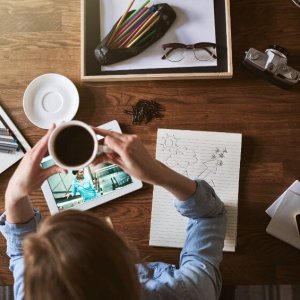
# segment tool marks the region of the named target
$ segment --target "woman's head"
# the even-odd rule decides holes
[[[72,171],[73,175],[76,175],[77,179],[83,179],[84,177],[84,170],[82,169],[78,169],[80,170],[76,170]]]
[[[134,256],[126,244],[108,225],[89,213],[69,210],[55,215],[45,220],[37,232],[28,236],[24,241],[25,277],[25,299],[42,299],[46,300],[55,299],[75,300],[96,299],[122,299],[135,300],[139,299],[139,285],[134,264]]]

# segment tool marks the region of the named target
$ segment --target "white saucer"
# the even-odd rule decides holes
[[[44,74],[34,79],[28,86],[25,91],[23,98],[23,105],[24,111],[28,119],[35,125],[44,129],[49,129],[53,123],[59,124],[64,121],[70,121],[75,115],[78,109],[79,103],[79,94],[74,84],[67,77],[57,74]]]

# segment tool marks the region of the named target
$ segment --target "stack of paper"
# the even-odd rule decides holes
[[[300,214],[300,183],[297,179],[266,211],[266,212],[272,219],[266,229],[267,233],[268,233],[300,249],[300,237],[297,226],[296,217],[297,214]]]
[[[19,131],[5,112],[0,105],[0,174],[7,169],[12,165],[21,159],[25,155],[23,154],[31,148]]]
[[[1,115],[0,118],[0,153],[12,153],[19,150],[20,148],[17,142],[17,141],[12,135],[9,129],[10,128],[7,128],[1,119]]]

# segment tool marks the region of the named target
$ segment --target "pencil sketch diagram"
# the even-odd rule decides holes
[[[218,175],[218,171],[224,166],[225,157],[228,152],[227,148],[223,146],[221,147],[217,147],[208,154],[209,158],[204,158],[192,147],[185,146],[183,142],[173,134],[167,134],[163,138],[162,136],[158,142],[158,146],[160,151],[164,156],[164,162],[170,167],[175,169],[180,172],[184,175],[190,178],[205,179],[212,187],[216,187],[215,183],[215,179]]]

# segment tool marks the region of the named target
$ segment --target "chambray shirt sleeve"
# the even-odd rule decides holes
[[[221,291],[222,281],[219,267],[223,257],[222,249],[223,251],[227,219],[224,205],[217,195],[212,187],[206,182],[202,180],[197,182],[197,189],[195,194],[189,199],[185,201],[175,200],[175,206],[180,214],[189,218],[187,229],[187,235],[184,246],[181,252],[179,265],[178,276],[181,277],[185,285],[186,289],[195,295],[190,299],[218,299]]]
[[[6,252],[10,259],[10,263],[9,268],[13,273],[14,281],[14,296],[15,300],[24,299],[24,263],[22,243],[25,236],[30,233],[35,232],[39,223],[41,220],[41,216],[39,212],[35,211],[33,218],[26,223],[22,224],[12,224],[6,221],[6,217],[5,213],[0,216],[0,230],[7,242],[7,252]]]
[[[89,180],[89,182],[91,190],[95,191],[96,192],[97,191],[92,180]]]
[[[161,262],[147,264],[146,272],[141,266],[138,266],[138,272],[143,288],[144,295],[143,299],[152,300],[166,299],[195,300],[211,300],[218,299],[220,294],[222,283],[219,267],[222,257],[222,251],[224,243],[226,224],[226,214],[224,205],[218,197],[212,187],[203,180],[197,182],[197,188],[194,195],[185,201],[175,200],[174,204],[179,213],[189,218],[185,243],[180,255],[179,269],[174,265],[165,264]]]

